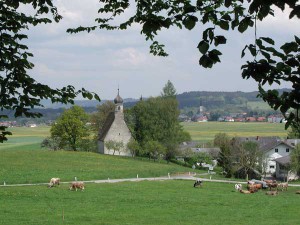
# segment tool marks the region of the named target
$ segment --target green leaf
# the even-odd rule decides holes
[[[261,37],[261,39],[270,44],[273,45],[275,44],[274,40],[268,37]]]
[[[209,47],[209,46],[208,42],[207,42],[203,40],[201,41],[200,41],[197,47],[202,54],[204,54],[208,51]]]
[[[297,52],[298,48],[298,44],[295,42],[291,42],[289,43],[285,43],[285,44],[281,46],[281,49],[286,53],[284,54],[289,54],[291,52]]]
[[[229,8],[231,6],[232,2],[232,0],[225,0],[225,4],[224,2],[225,7]]]
[[[204,55],[200,58],[199,63],[199,64],[205,68],[212,68],[213,64],[213,61],[206,55]]]
[[[216,42],[214,42],[216,47],[217,46],[220,44],[226,44],[226,40],[227,41],[225,37],[223,36],[215,36],[214,41]]]
[[[195,27],[196,23],[198,20],[199,19],[195,16],[188,16],[183,20],[183,24],[185,27],[186,28],[189,30],[191,30]]]
[[[299,46],[300,44],[300,38],[299,38],[296,36],[294,36],[296,41]]]
[[[224,20],[221,20],[219,24],[221,28],[225,30],[229,30],[229,22]]]
[[[300,5],[298,5],[294,7],[289,16],[289,19],[293,18],[294,16],[298,16],[296,17],[300,18]]]
[[[248,45],[246,45],[242,51],[241,57],[242,59],[245,55],[245,51],[248,47]]]
[[[222,53],[215,49],[214,49],[208,53],[208,56],[213,62],[214,63],[220,62],[219,55],[222,55]]]

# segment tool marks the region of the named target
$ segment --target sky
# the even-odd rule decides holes
[[[241,76],[241,66],[246,60],[241,58],[241,52],[245,45],[253,43],[254,39],[254,30],[250,29],[243,34],[236,32],[226,32],[219,30],[220,34],[224,34],[227,39],[227,44],[219,48],[223,54],[221,58],[221,62],[210,69],[201,68],[198,63],[200,56],[197,46],[202,36],[203,27],[198,27],[192,31],[175,29],[165,30],[159,33],[157,40],[166,45],[166,50],[170,56],[160,57],[154,56],[149,53],[149,47],[151,43],[146,41],[144,36],[140,34],[140,25],[135,25],[125,31],[111,31],[99,30],[89,33],[67,34],[66,29],[93,25],[99,8],[98,0],[83,1],[79,0],[55,0],[54,2],[63,18],[60,22],[32,27],[27,32],[29,39],[25,42],[34,56],[31,60],[36,66],[29,73],[33,78],[53,88],[60,88],[69,84],[78,89],[84,88],[99,95],[101,99],[111,100],[115,98],[119,86],[121,98],[132,98],[159,96],[163,88],[169,79],[174,85],[178,94],[191,91],[242,91],[246,92],[257,91],[257,83],[252,80],[244,80]],[[275,17],[269,17],[266,21],[257,23],[257,36],[270,36],[281,45],[287,41],[292,41],[295,34],[300,36],[300,21],[296,19],[288,20],[288,14],[275,9]],[[290,88],[289,84],[284,83],[279,86],[273,86],[273,88]],[[131,9],[125,14],[130,15]],[[23,8],[26,12],[31,9]]]

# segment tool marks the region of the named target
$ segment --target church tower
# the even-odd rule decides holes
[[[118,89],[118,93],[115,99],[114,98],[115,108],[115,113],[119,112],[123,113],[123,99],[120,97],[119,92],[119,87]]]
[[[125,156],[131,156],[131,155],[130,151],[126,148],[127,144],[131,138],[131,133],[126,123],[125,124],[123,109],[123,100],[120,95],[119,92],[119,88],[118,91],[117,95],[114,100],[115,106],[115,110],[109,114],[103,126],[99,132],[98,151],[100,153],[105,154]],[[117,152],[116,152],[112,149],[108,149],[105,144],[105,143],[109,141],[122,142],[123,146],[121,150]]]

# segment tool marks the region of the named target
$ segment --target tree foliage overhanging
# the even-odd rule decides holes
[[[53,4],[53,0],[8,0],[4,1],[0,1],[0,93],[0,110],[1,108],[0,118],[8,117],[2,110],[10,110],[14,113],[15,117],[23,116],[30,117],[41,117],[41,113],[32,112],[31,109],[42,106],[41,99],[49,99],[53,102],[68,103],[73,103],[74,98],[79,94],[86,98],[90,99],[94,98],[100,100],[96,94],[88,91],[83,88],[77,91],[73,86],[69,85],[60,89],[54,89],[33,79],[28,72],[35,66],[28,59],[34,55],[28,51],[28,47],[23,42],[29,37],[23,32],[31,26],[35,26],[42,23],[47,24],[53,21],[58,22],[63,18],[58,14],[57,8]],[[0,142],[4,141],[10,133],[6,131],[6,127],[0,126]],[[34,12],[32,14],[23,12],[19,9],[23,6],[31,6]],[[50,18],[48,14],[52,15],[52,21]]]
[[[269,0],[265,1],[257,0],[199,0],[195,1],[187,0],[162,1],[150,0],[137,0],[132,5],[133,1],[125,0],[100,0],[99,17],[95,19],[96,25],[88,27],[81,26],[75,29],[68,29],[68,32],[73,33],[84,31],[89,32],[96,29],[116,30],[114,29],[125,30],[134,24],[141,24],[141,34],[145,35],[146,39],[152,42],[150,46],[150,52],[155,55],[164,56],[168,55],[164,49],[164,45],[158,42],[156,37],[161,29],[170,29],[174,27],[182,29],[192,30],[197,26],[203,25],[203,32],[199,39],[198,49],[200,53],[199,64],[206,68],[212,68],[214,64],[221,62],[219,46],[226,44],[227,39],[224,35],[220,35],[223,31],[238,30],[241,34],[251,27],[255,28],[255,38],[254,43],[249,43],[242,51],[241,56],[244,57],[247,51],[253,57],[253,61],[247,61],[245,65],[241,65],[243,79],[253,78],[258,84],[259,96],[271,106],[275,110],[279,109],[287,119],[286,127],[291,125],[296,126],[298,118],[295,112],[299,109],[300,103],[300,39],[296,35],[293,40],[288,41],[278,49],[275,48],[275,41],[270,37],[257,37],[256,32],[256,26],[259,21],[263,21],[268,16],[274,16],[274,8],[279,8],[284,12],[289,13],[289,18],[300,18],[300,6],[298,0]],[[279,94],[277,90],[267,90],[264,86],[266,83],[270,85],[274,83],[280,84],[283,81],[290,83],[292,87],[291,91]],[[131,16],[126,17],[128,10],[135,13]]]

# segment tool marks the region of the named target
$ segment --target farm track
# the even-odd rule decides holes
[[[94,183],[98,184],[103,183],[108,183],[129,182],[150,181],[154,181],[175,180],[195,180],[200,179],[200,178],[193,177],[197,174],[191,174],[185,173],[187,174],[173,175],[160,177],[142,178],[131,178],[117,179],[113,179],[93,180],[83,181],[81,182],[90,183]],[[245,184],[248,182],[244,181],[246,182],[231,180],[225,180],[213,179],[201,178],[201,181],[210,182],[228,183],[237,184],[235,183]],[[48,183],[36,183],[34,184],[6,184],[0,185],[0,187],[9,187],[28,186],[41,186],[50,184]],[[294,187],[300,187],[300,184],[289,184],[289,186]],[[69,184],[75,181],[68,181],[66,182],[59,182],[62,184]]]

